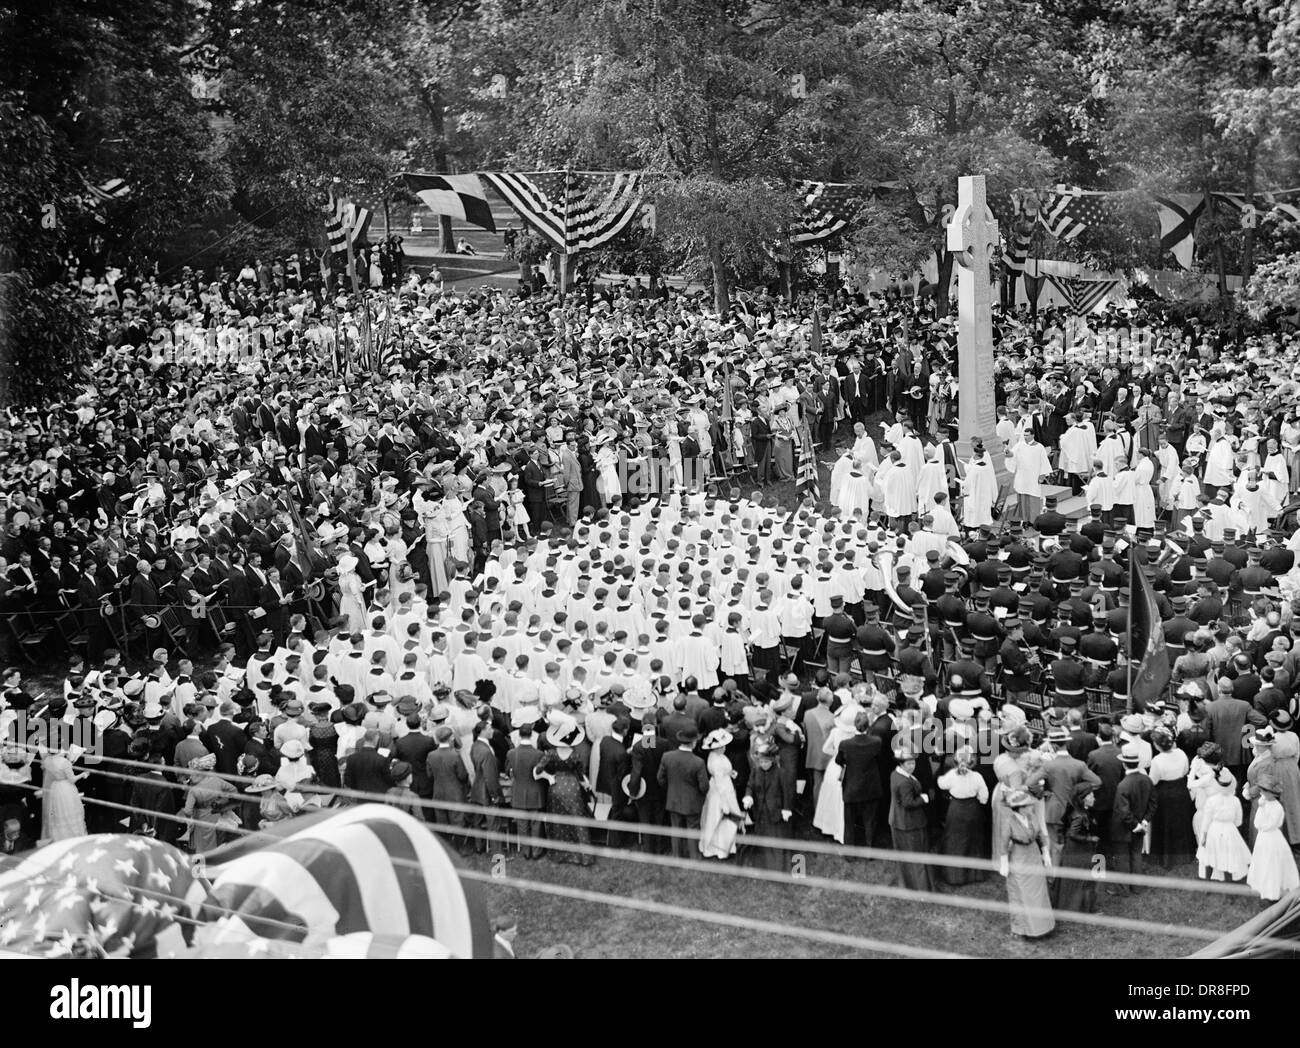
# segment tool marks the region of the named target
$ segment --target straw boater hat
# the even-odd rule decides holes
[[[554,748],[575,748],[585,740],[586,736],[581,726],[571,719],[565,719],[554,725],[547,731],[546,739]]]

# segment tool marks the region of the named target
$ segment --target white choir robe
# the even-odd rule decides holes
[[[1111,433],[1104,438],[1098,447],[1096,457],[1102,461],[1104,470],[1113,477],[1117,474],[1120,468],[1127,465],[1128,453],[1127,448],[1122,438],[1115,433]]]
[[[860,510],[864,518],[869,514],[872,496],[872,482],[868,475],[851,468],[849,472],[843,479],[833,503],[840,512],[844,520],[853,520],[856,512]]]
[[[922,515],[932,512],[934,506],[933,495],[939,492],[947,492],[948,484],[945,466],[941,459],[928,460],[921,468],[917,484],[917,512]]]
[[[890,517],[899,517],[910,516],[915,512],[916,502],[916,489],[912,472],[904,465],[891,459],[881,467],[881,471],[877,475],[877,481],[882,492],[885,514]]]
[[[1289,472],[1286,457],[1280,453],[1268,454],[1262,466],[1263,474],[1261,486],[1269,491],[1274,499],[1281,505],[1286,502],[1290,487]],[[1272,479],[1266,474],[1273,473]]]
[[[1133,481],[1134,525],[1139,528],[1153,528],[1155,524],[1156,508],[1154,491],[1151,484],[1155,470],[1154,460],[1144,456],[1139,461],[1132,471]]]
[[[991,513],[997,494],[997,478],[991,462],[986,458],[981,463],[973,459],[966,463],[963,484],[962,525],[967,528],[971,528],[992,525],[993,521]],[[939,530],[937,519],[935,529]]]
[[[1097,449],[1095,434],[1091,423],[1073,425],[1065,431],[1060,440],[1060,455],[1059,462],[1061,470],[1084,477],[1091,473],[1093,461],[1096,457]]]
[[[874,441],[869,435],[864,434],[856,439],[851,454],[852,458],[860,458],[874,466],[879,466],[879,455]]]
[[[1114,478],[1107,473],[1098,473],[1092,477],[1087,486],[1085,493],[1089,506],[1098,505],[1104,513],[1112,510],[1116,501],[1116,483]]]
[[[1002,442],[1008,453],[1019,441],[1020,437],[1015,425],[1008,419],[1004,418],[999,420],[995,427],[995,434]]]
[[[921,442],[916,436],[904,436],[896,445],[914,483],[918,480],[924,463],[924,450]]]
[[[933,529],[936,534],[947,536],[956,536],[961,532],[947,504],[943,505],[935,505],[931,511],[933,522]]]
[[[1156,451],[1155,456],[1160,468],[1159,496],[1157,501],[1159,508],[1170,508],[1173,504],[1175,486],[1180,476],[1180,465],[1176,449],[1171,446],[1167,445]]]
[[[832,505],[838,505],[838,496],[845,478],[853,468],[854,454],[846,452],[838,458],[831,471],[829,493],[828,498]]]
[[[1270,520],[1279,512],[1281,505],[1271,492],[1261,485],[1252,489],[1248,487],[1234,503],[1238,510],[1249,522],[1248,529],[1260,534],[1267,532]]]
[[[1041,444],[1022,441],[1010,457],[1013,464],[1013,489],[1017,494],[1041,497],[1043,488],[1038,477],[1050,473],[1052,469],[1046,448]]]
[[[1206,454],[1206,467],[1204,477],[1204,484],[1218,486],[1232,485],[1234,479],[1234,468],[1235,456],[1230,442],[1226,438],[1215,441]]]
[[[717,673],[720,662],[720,654],[717,646],[701,633],[693,632],[678,642],[676,652],[682,680],[690,676],[694,676],[701,691],[714,688],[719,684]]]

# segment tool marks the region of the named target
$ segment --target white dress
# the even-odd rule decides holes
[[[701,814],[701,828],[700,851],[705,858],[725,858],[735,853],[736,849],[735,841],[739,827],[738,819],[742,814],[735,792],[731,761],[720,751],[714,751],[709,754],[706,764],[710,779],[709,787]]]
[[[1280,802],[1265,794],[1258,802],[1254,822],[1257,833],[1254,849],[1251,855],[1247,882],[1265,901],[1274,901],[1300,886],[1300,876],[1291,850],[1281,830],[1285,819],[1285,810]]]
[[[840,743],[850,735],[835,727],[827,738],[823,751],[830,759],[826,767],[813,819],[813,826],[839,843],[844,843],[844,804],[841,784],[842,770],[835,760]]]
[[[1198,835],[1199,845],[1196,856],[1199,868],[1199,876],[1205,878],[1211,869],[1215,880],[1233,879],[1238,880],[1246,876],[1251,866],[1251,854],[1238,829],[1242,820],[1241,804],[1232,786],[1207,794],[1202,801],[1201,810],[1197,817],[1201,821],[1202,829]]]
[[[354,572],[350,571],[341,574],[339,578],[340,598],[340,614],[347,618],[349,631],[353,633],[362,632],[365,628],[365,606],[362,599],[363,587],[360,577]]]

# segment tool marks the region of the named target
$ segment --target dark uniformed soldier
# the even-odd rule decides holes
[[[1078,638],[1064,634],[1060,639],[1061,657],[1051,661],[1050,668],[1054,684],[1053,705],[1063,708],[1077,708],[1086,706],[1085,682],[1086,676],[1084,665],[1074,656],[1078,645]]]
[[[1098,614],[1094,613],[1091,632],[1084,634],[1079,641],[1079,654],[1085,666],[1086,674],[1086,686],[1091,687],[1103,687],[1107,675],[1114,665],[1118,652],[1118,646],[1109,634],[1105,613]]]
[[[1185,639],[1188,634],[1196,632],[1200,628],[1198,624],[1186,614],[1188,609],[1188,597],[1179,594],[1170,600],[1174,615],[1163,624],[1165,641],[1171,668],[1176,658],[1186,653]]]
[[[1055,537],[1063,534],[1068,524],[1068,519],[1056,511],[1057,501],[1056,496],[1048,496],[1045,500],[1045,509],[1034,520],[1033,527],[1041,537]]]

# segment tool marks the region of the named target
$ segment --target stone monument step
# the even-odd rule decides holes
[[[1089,516],[1089,505],[1085,494],[1071,495],[1057,502],[1057,512],[1071,520],[1078,520]]]
[[[1072,489],[1068,486],[1049,484],[1042,484],[1042,497],[1045,499],[1049,497],[1055,497],[1058,502],[1058,511],[1060,511],[1059,503],[1072,497]]]

